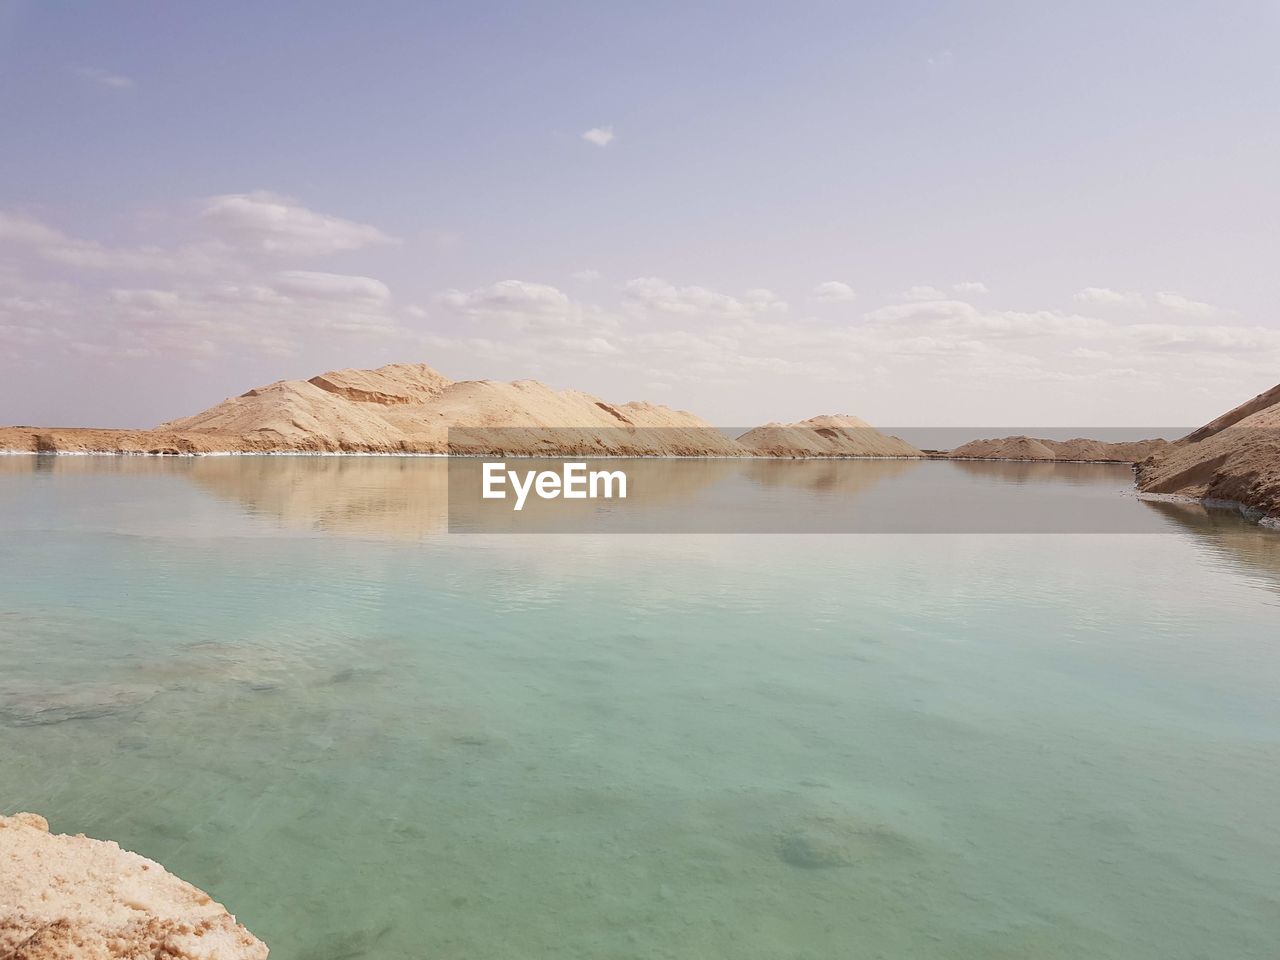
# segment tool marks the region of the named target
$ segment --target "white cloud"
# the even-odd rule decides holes
[[[628,281],[623,288],[624,298],[631,304],[663,313],[687,316],[705,316],[731,319],[752,317],[764,313],[786,312],[789,306],[772,291],[765,288],[750,289],[740,299],[699,286],[677,287],[662,279],[653,277],[642,277]]]
[[[1169,291],[1161,291],[1154,295],[1155,302],[1161,306],[1183,315],[1197,317],[1208,317],[1219,313],[1218,309],[1207,303],[1190,299],[1178,293]]]
[[[1078,347],[1071,350],[1068,355],[1074,359],[1091,360],[1109,360],[1113,359],[1113,355],[1107,351],[1084,347]]]
[[[615,138],[615,134],[612,126],[606,127],[596,127],[585,131],[580,135],[582,139],[599,147],[607,147]]]
[[[209,198],[204,205],[201,216],[207,224],[230,242],[245,245],[265,253],[276,255],[312,256],[359,249],[369,246],[396,242],[376,227],[312,211],[288,198],[262,191],[250,193],[221,195]]]
[[[936,71],[944,71],[949,69],[952,65],[954,61],[954,56],[952,51],[948,50],[944,50],[927,58],[927,63],[930,68]]]
[[[583,338],[561,338],[556,342],[562,347],[572,351],[596,356],[605,355],[614,355],[622,353],[621,349],[601,336],[596,336]]]
[[[1141,350],[1164,350],[1192,353],[1224,353],[1260,359],[1268,358],[1273,363],[1280,360],[1280,330],[1255,326],[1225,325],[1190,325],[1174,323],[1161,324],[1153,323],[1127,326],[1116,331],[1114,336],[1131,341]]]
[[[98,85],[118,90],[129,89],[135,87],[135,81],[127,76],[93,67],[85,67],[77,71],[80,75]]]
[[[586,310],[558,288],[549,285],[517,280],[503,280],[487,286],[469,291],[454,289],[445,290],[435,298],[441,307],[474,323],[490,325],[499,324],[515,330],[530,333],[571,330],[582,332],[591,327],[590,333],[603,332],[612,326],[607,317]]]
[[[593,282],[598,281],[601,277],[600,272],[594,269],[584,269],[573,272],[570,277],[581,282]]]
[[[812,292],[813,299],[823,303],[846,303],[853,302],[856,298],[856,291],[849,285],[839,281],[827,281],[817,285]]]
[[[864,315],[864,319],[873,323],[895,323],[906,321],[950,319],[979,316],[978,310],[969,303],[957,300],[934,299],[884,306],[871,311]]]
[[[224,264],[224,251],[215,244],[197,244],[171,249],[153,246],[137,247],[109,247],[95,241],[74,237],[32,218],[0,212],[0,245],[25,249],[45,261],[85,269],[172,272],[206,272]]]
[[[1087,303],[1138,306],[1144,305],[1145,299],[1140,293],[1134,292],[1118,291],[1103,287],[1086,287],[1075,294],[1074,299],[1079,302]]]
[[[902,297],[906,300],[916,301],[945,300],[947,297],[946,293],[932,286],[926,285],[916,285],[903,292]]]
[[[962,295],[976,295],[987,294],[989,290],[986,284],[980,281],[964,281],[952,285],[952,291]]]
[[[339,300],[361,300],[379,302],[389,299],[391,293],[385,284],[368,277],[309,271],[294,270],[278,273],[275,284],[276,288],[287,294],[316,299]]]
[[[394,316],[385,310],[380,294],[387,288],[371,278],[299,272],[293,275],[279,275],[270,282],[220,282],[163,288],[115,288],[100,299],[88,294],[83,298],[85,314],[94,316],[94,323],[82,331],[80,350],[99,350],[115,356],[130,356],[142,349],[155,356],[206,357],[246,351],[290,356],[318,334],[382,338],[404,335]]]
[[[455,289],[445,290],[437,299],[446,305],[469,311],[504,310],[531,311],[541,313],[559,313],[565,311],[570,305],[569,297],[553,286],[517,280],[503,280],[482,288],[478,288],[468,292]]]

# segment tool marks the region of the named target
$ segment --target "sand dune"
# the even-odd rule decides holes
[[[737,438],[737,442],[752,455],[782,457],[924,457],[924,452],[901,440],[881,433],[859,418],[848,415],[825,415],[790,424],[771,423],[751,430]]]
[[[35,814],[0,815],[0,956],[8,960],[86,960],[186,958],[190,960],[267,960],[268,948],[245,929],[221,906],[200,890],[168,873],[161,865],[105,841],[49,833],[47,821]]]
[[[1198,499],[1229,501],[1260,512],[1268,524],[1280,524],[1280,384],[1215,419],[1137,465],[1137,481],[1140,490],[1147,493],[1180,495]]]
[[[819,417],[797,424],[773,424],[751,431],[737,442],[692,413],[641,401],[613,404],[582,391],[554,389],[537,381],[453,381],[424,364],[391,364],[373,370],[339,369],[304,380],[283,380],[245,392],[197,414],[164,422],[153,430],[96,430],[77,428],[0,427],[0,449],[40,452],[187,453],[234,452],[300,452],[635,456],[922,456],[921,452],[895,438],[886,437],[855,417]]]

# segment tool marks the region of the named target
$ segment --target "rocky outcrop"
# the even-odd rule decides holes
[[[1143,493],[1181,496],[1201,500],[1230,502],[1255,512],[1269,525],[1280,526],[1280,384],[1219,417],[1139,464],[1136,471],[1138,487]]]
[[[235,920],[223,906],[198,889],[172,875],[156,862],[121,849],[115,842],[49,833],[48,823],[39,815],[20,813],[10,817],[0,816],[0,959],[19,960],[266,960],[269,949]]]

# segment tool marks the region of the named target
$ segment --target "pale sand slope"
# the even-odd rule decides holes
[[[925,457],[924,452],[897,438],[881,433],[859,418],[847,415],[825,415],[790,424],[771,423],[751,430],[736,439],[751,455],[784,457]]]
[[[306,381],[282,381],[228,400],[200,414],[163,424],[156,430],[184,435],[211,434],[237,438],[237,449],[262,449],[339,451],[520,454],[575,453],[602,455],[737,455],[741,452],[732,441],[692,414],[638,401],[615,406],[581,391],[558,391],[536,381],[451,381],[423,364],[395,364],[371,371],[347,370],[329,372]]]
[[[280,381],[229,399],[201,413],[167,422],[150,431],[20,427],[0,428],[0,449],[46,452],[194,453],[232,452],[460,453],[513,455],[716,456],[922,456],[921,452],[897,439],[884,436],[854,417],[821,417],[791,425],[771,424],[745,434],[746,446],[727,437],[693,414],[642,401],[613,405],[579,390],[558,391],[536,381],[452,381],[424,364],[392,364],[373,370],[337,370],[305,380]]]
[[[1113,462],[1136,463],[1169,445],[1165,439],[1156,439],[1115,443],[1079,438],[1063,441],[1022,436],[976,440],[951,450],[945,456],[954,459],[980,459]]]
[[[269,949],[245,929],[225,909],[201,891],[165,871],[159,864],[124,850],[113,842],[49,833],[46,821],[35,814],[23,813],[0,818],[0,958],[7,960],[238,960],[265,960]]]
[[[1232,501],[1261,511],[1270,522],[1280,521],[1280,384],[1202,427],[1139,464],[1136,472],[1139,490],[1150,493],[1183,495],[1199,499]]]

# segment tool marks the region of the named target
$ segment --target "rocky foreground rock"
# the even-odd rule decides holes
[[[51,834],[44,818],[29,812],[0,817],[0,958],[7,960],[266,960],[269,949],[207,894],[167,872],[160,864],[120,848],[116,843],[75,836]]]

